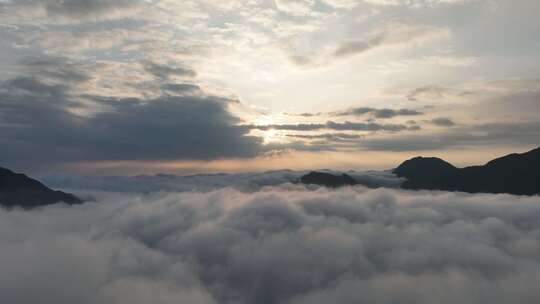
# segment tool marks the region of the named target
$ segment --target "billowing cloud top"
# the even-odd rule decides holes
[[[536,303],[540,297],[537,285],[540,272],[540,202],[538,197],[515,197],[507,195],[471,195],[447,193],[402,192],[398,190],[353,188],[309,191],[300,186],[286,185],[252,192],[241,192],[228,188],[203,192],[135,194],[95,194],[97,201],[73,207],[56,205],[30,211],[0,209],[0,268],[0,291],[3,300],[12,303],[155,303],[356,303],[361,302],[378,303]]]

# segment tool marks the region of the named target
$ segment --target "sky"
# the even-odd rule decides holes
[[[0,166],[31,172],[67,171],[94,174],[134,174],[152,172],[172,172],[176,173],[260,171],[276,169],[389,169],[411,156],[430,155],[442,157],[457,165],[479,164],[506,153],[521,152],[537,146],[540,133],[540,22],[537,17],[540,2],[533,0],[222,0],[179,1],[165,0],[0,0]]]

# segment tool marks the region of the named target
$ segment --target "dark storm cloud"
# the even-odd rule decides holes
[[[450,118],[442,117],[438,117],[440,118],[435,118],[429,121],[431,123],[438,126],[447,127],[451,127],[456,125],[456,123],[452,120]]]
[[[278,130],[301,131],[313,131],[325,129],[341,131],[385,131],[396,132],[410,130],[410,127],[402,124],[390,124],[368,123],[352,122],[348,121],[339,123],[332,121],[328,121],[325,123],[301,124],[287,124],[265,125],[244,125],[245,128],[263,130]]]
[[[289,184],[251,193],[242,193],[229,188],[208,192],[165,193],[144,195],[126,194],[98,194],[98,201],[74,207],[58,205],[31,211],[0,211],[0,245],[3,249],[0,259],[0,293],[6,303],[81,303],[86,304],[141,303],[221,303],[225,304],[324,303],[419,303],[536,303],[540,295],[537,285],[540,268],[538,236],[540,232],[540,204],[538,197],[517,197],[506,195],[472,195],[448,193],[406,192],[382,189],[367,191],[361,187],[331,191],[325,190],[307,191],[304,187]]]

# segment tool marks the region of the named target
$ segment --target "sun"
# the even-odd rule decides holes
[[[279,141],[278,137],[276,136],[278,135],[276,130],[266,130],[268,131],[264,131],[263,138],[263,142],[266,144],[277,141]]]
[[[279,134],[276,130],[272,129],[267,130],[261,131],[261,136],[263,140],[263,143],[266,144],[273,142],[279,141]],[[271,115],[262,115],[258,117],[253,121],[254,126],[255,125],[260,126],[269,126],[275,124],[275,118]]]
[[[261,115],[255,119],[253,123],[256,125],[261,126],[270,125],[274,124],[274,117],[271,115]]]

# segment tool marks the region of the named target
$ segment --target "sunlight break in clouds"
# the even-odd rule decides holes
[[[330,191],[322,189],[311,191],[290,184],[251,192],[239,192],[228,187],[210,192],[156,193],[148,195],[96,193],[97,201],[74,207],[59,205],[28,211],[0,211],[0,268],[0,292],[4,301],[22,304],[39,303],[179,303],[357,303],[361,301],[372,303],[535,303],[540,295],[536,287],[540,274],[540,201],[538,197],[517,197],[506,195],[477,195],[379,190],[367,190],[361,187]]]

